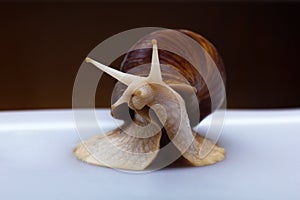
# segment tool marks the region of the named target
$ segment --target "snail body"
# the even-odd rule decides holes
[[[192,127],[213,111],[211,107],[211,95],[218,95],[219,85],[213,84],[213,91],[208,90],[205,80],[214,80],[207,62],[207,56],[200,57],[185,43],[186,37],[191,38],[203,47],[216,64],[224,82],[225,76],[223,63],[215,47],[203,37],[193,32],[185,30],[174,31],[169,29],[148,34],[134,45],[126,56],[119,71],[113,69],[103,65],[89,58],[85,60],[94,65],[115,78],[119,81],[115,87],[112,100],[112,114],[115,118],[124,119],[124,125],[105,134],[99,135],[82,142],[75,148],[74,153],[77,158],[89,163],[113,168],[135,170],[142,170],[148,167],[157,156],[160,149],[160,141],[164,132],[185,159],[195,166],[201,166],[215,163],[224,159],[225,150],[213,144],[194,131]],[[211,150],[204,158],[201,154],[201,148],[205,148],[203,144],[204,141],[211,146]],[[204,66],[206,74],[200,74],[196,67],[191,64]],[[181,57],[177,53],[186,55],[188,59]],[[222,104],[223,99],[219,97],[218,101]],[[131,115],[127,114],[130,109]],[[157,42],[160,47],[158,51]]]

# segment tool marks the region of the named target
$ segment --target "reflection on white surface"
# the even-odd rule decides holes
[[[204,167],[167,168],[148,174],[136,175],[123,173],[110,169],[92,166],[76,160],[72,153],[73,148],[79,141],[73,119],[72,111],[68,110],[12,112],[0,112],[0,199],[95,199],[148,199],[259,199],[283,199],[296,200],[300,199],[300,109],[297,110],[259,111],[227,111],[223,132],[219,141],[219,145],[225,148],[227,153],[225,160],[215,165]],[[109,110],[97,110],[97,118],[100,124],[105,130],[112,129],[115,125],[110,116]],[[199,130],[204,132],[207,127],[209,117],[200,126]],[[92,130],[90,134],[96,134]]]

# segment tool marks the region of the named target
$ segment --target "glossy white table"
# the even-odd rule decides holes
[[[260,199],[280,199],[300,200],[300,109],[293,110],[263,111],[227,111],[225,125],[218,144],[227,150],[226,160],[215,165],[204,167],[167,168],[147,174],[128,174],[111,169],[92,166],[78,161],[72,154],[73,147],[79,142],[73,119],[73,114],[71,110],[56,110],[13,112],[0,112],[0,199],[7,200],[13,199],[44,200],[111,199],[213,199],[247,199],[251,200]],[[97,116],[107,129],[113,129],[109,110],[97,110]]]

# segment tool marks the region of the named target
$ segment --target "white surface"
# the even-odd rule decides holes
[[[98,199],[206,199],[247,199],[251,200],[260,199],[279,199],[300,200],[300,110],[260,111],[227,111],[225,126],[218,144],[227,150],[226,160],[215,165],[205,167],[169,168],[146,174],[132,174],[124,173],[111,169],[92,166],[76,160],[72,154],[73,147],[79,142],[74,123],[72,111],[68,110],[9,112],[0,112],[0,199],[6,200],[11,199],[42,199],[46,200],[61,199]],[[111,118],[108,110],[98,110],[97,115],[103,124],[107,124],[107,130],[112,128]]]

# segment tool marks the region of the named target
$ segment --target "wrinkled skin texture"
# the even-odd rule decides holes
[[[136,90],[133,94],[130,100],[129,105],[132,109],[136,111],[141,118],[146,120],[135,118],[134,121],[122,127],[105,134],[108,137],[102,136],[97,136],[83,142],[76,148],[74,152],[77,157],[82,160],[89,163],[114,168],[133,170],[142,170],[148,167],[155,158],[159,150],[159,143],[161,136],[161,131],[159,131],[159,123],[162,123],[170,139],[182,154],[184,158],[188,160],[192,165],[197,166],[209,165],[224,159],[225,152],[223,148],[216,146],[207,140],[204,148],[202,145],[205,139],[191,129],[187,113],[185,107],[185,103],[180,95],[167,85],[153,84],[147,84]],[[153,128],[154,134],[149,131],[149,137],[142,138],[137,135],[135,137],[125,132],[136,132],[139,130],[134,125],[142,127],[150,124],[157,125],[157,129]],[[159,121],[149,117],[149,111],[145,111],[146,106],[152,108]],[[205,157],[200,153],[202,148],[203,153],[209,153]],[[157,105],[162,106],[156,109]]]

